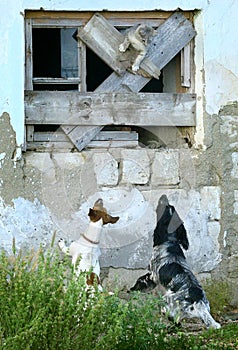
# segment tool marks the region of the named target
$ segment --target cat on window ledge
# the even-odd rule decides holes
[[[136,73],[139,69],[140,65],[142,61],[146,55],[148,46],[156,32],[155,31],[152,27],[144,24],[137,24],[128,30],[125,35],[124,41],[119,46],[119,50],[120,52],[124,52],[129,48],[130,44],[138,53],[132,65],[132,71]]]

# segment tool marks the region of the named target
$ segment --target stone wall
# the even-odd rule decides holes
[[[205,128],[206,132],[206,149],[198,149],[188,148],[187,144],[180,142],[173,148],[164,146],[158,149],[141,148],[133,149],[112,148],[71,153],[43,152],[26,152],[20,161],[14,161],[15,135],[10,123],[10,117],[5,113],[0,118],[0,136],[3,141],[0,145],[0,233],[1,247],[11,252],[12,238],[16,238],[17,248],[38,248],[41,242],[46,248],[50,244],[55,231],[57,240],[61,236],[69,242],[78,238],[88,223],[88,209],[98,197],[102,197],[106,206],[113,215],[120,215],[120,220],[114,225],[104,227],[101,243],[101,264],[105,279],[104,283],[112,284],[116,282],[121,288],[130,286],[141,273],[147,268],[152,250],[152,235],[156,223],[155,210],[160,196],[165,193],[168,197],[171,204],[175,206],[186,227],[191,247],[186,253],[189,264],[200,279],[210,277],[228,280],[231,286],[231,302],[237,303],[236,287],[237,279],[237,253],[238,177],[237,104],[233,104],[223,108],[218,116],[207,116]]]

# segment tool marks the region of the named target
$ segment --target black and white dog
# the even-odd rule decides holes
[[[186,230],[174,207],[170,205],[166,195],[162,195],[159,200],[157,211],[157,225],[154,231],[154,240],[152,257],[150,261],[150,272],[139,278],[134,286],[130,290],[138,290],[147,292],[158,285],[163,293],[166,303],[166,308],[170,316],[177,322],[184,318],[200,318],[208,328],[221,328],[220,324],[215,321],[211,315],[209,303],[201,286],[187,264],[181,245],[186,251],[189,246]]]

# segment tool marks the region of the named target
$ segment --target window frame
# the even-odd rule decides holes
[[[52,84],[59,83],[68,84],[77,83],[78,87],[78,93],[87,94],[86,79],[87,70],[86,61],[86,45],[80,40],[78,40],[77,48],[78,54],[78,71],[79,73],[77,78],[45,78],[33,77],[33,65],[32,42],[32,28],[73,28],[78,29],[86,24],[95,12],[77,12],[25,11],[25,36],[26,40],[25,67],[25,91],[33,91],[33,85],[45,83]],[[108,12],[100,12],[111,24],[117,28],[124,28],[133,25],[141,20],[145,23],[157,27],[166,21],[173,12],[156,11],[136,12]],[[181,50],[181,54],[176,56],[176,93],[180,94],[190,94],[194,93],[194,72],[193,49],[193,40]],[[34,143],[34,125],[26,125],[26,143]],[[193,12],[183,12],[184,16],[193,23]]]

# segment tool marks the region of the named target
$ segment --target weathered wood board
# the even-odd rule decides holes
[[[149,48],[147,56],[160,70],[166,66],[172,59],[179,52],[191,41],[196,34],[196,32],[191,22],[185,18],[183,14],[179,12],[176,12],[167,19],[157,30],[157,34],[154,38]],[[140,75],[135,75],[127,71],[121,76],[120,76],[114,72],[94,91],[101,92],[138,92],[149,82],[150,78],[146,78]]]
[[[119,45],[124,41],[124,35],[119,32],[113,25],[100,14],[96,13],[87,23],[87,24],[78,31],[78,36],[83,42],[118,74],[121,75],[130,65],[130,56],[134,56],[138,54],[136,52],[132,47],[123,54],[119,52]],[[153,62],[146,58],[141,64],[141,68],[146,72],[149,77],[159,78],[160,75],[160,71]]]
[[[133,148],[138,146],[138,133],[134,131],[102,131],[86,146],[89,148],[97,148],[120,147],[133,147]],[[35,149],[42,150],[51,148],[58,149],[72,150],[75,146],[69,139],[67,135],[63,132],[62,132],[60,127],[56,132],[34,132],[34,138],[27,141],[31,141],[28,145],[29,150]]]
[[[109,141],[113,140],[118,141],[138,141],[138,133],[134,131],[128,132],[130,131],[100,131],[93,140],[96,141]],[[40,142],[45,142],[49,141],[53,142],[57,141],[61,142],[65,142],[69,141],[69,139],[65,133],[60,130],[62,128],[58,127],[60,128],[55,132],[35,132],[34,135],[34,139],[31,141]]]
[[[140,93],[136,94],[130,93],[91,93],[79,94],[78,92],[42,91],[27,91],[25,97],[25,108],[26,124],[44,124],[71,125],[70,133],[74,132],[73,125],[84,125],[88,126],[109,125],[123,125],[154,126],[168,125],[181,126],[195,126],[195,116],[196,94]]]
[[[57,150],[57,152],[68,152],[74,149],[75,149],[75,145],[71,142],[70,141],[66,142],[62,142],[56,141],[49,142],[49,141],[45,142],[41,141],[42,142],[33,142],[27,143],[27,149],[30,150],[38,151],[53,150]],[[87,148],[136,148],[138,145],[138,141],[129,140],[127,141],[119,141],[115,140],[103,141],[96,141],[92,140],[91,142],[87,144]]]
[[[189,43],[196,34],[191,22],[181,13],[176,12],[167,19],[157,30],[157,34],[154,39],[147,54],[148,59],[160,70],[180,51]],[[121,72],[122,68],[120,68],[120,76],[114,72],[94,91],[99,92],[138,92],[149,82],[150,78],[147,78],[141,75],[135,75],[128,71]],[[86,142],[78,137],[77,141],[79,148],[77,149],[81,150],[85,147],[90,137],[93,139],[97,133],[101,130],[103,126],[94,127],[94,129],[90,128],[90,133],[87,126],[82,126],[80,131],[88,135]],[[118,39],[112,42],[113,49],[112,50],[114,57],[116,54],[116,50],[121,35],[118,31],[116,35]],[[86,32],[81,32],[82,34],[81,38],[87,43],[87,37]],[[170,118],[169,113],[166,118]],[[171,124],[175,121],[171,120]],[[91,39],[91,32],[90,34],[90,41]],[[106,60],[105,56],[103,60]],[[80,127],[77,128],[79,131]],[[101,34],[100,39],[101,41]]]

